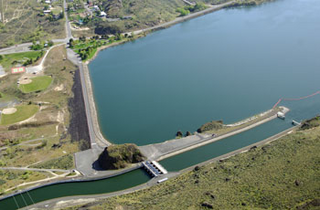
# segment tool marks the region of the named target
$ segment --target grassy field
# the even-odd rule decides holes
[[[239,154],[228,159],[199,167],[195,167],[192,171],[186,172],[179,176],[161,184],[147,189],[121,196],[111,198],[85,205],[85,209],[97,210],[103,209],[201,209],[295,209],[298,207],[305,207],[303,209],[319,209],[320,187],[320,155],[319,151],[320,145],[320,127],[311,127],[309,129],[299,130],[276,141],[258,148],[254,148],[245,153]],[[319,123],[308,123],[312,125],[319,126]],[[311,202],[318,205],[317,207],[312,207]],[[68,209],[77,209],[81,207],[74,207]],[[314,120],[319,122],[319,118]]]
[[[0,61],[0,64],[4,67],[6,71],[8,71],[12,68],[10,67],[14,67],[18,64],[23,65],[27,60],[31,59],[34,61],[41,58],[44,54],[46,52],[36,51],[32,51],[28,52],[18,53],[3,55],[3,57]]]
[[[9,101],[14,99],[14,97],[6,95],[6,94],[0,92],[0,103]]]
[[[15,113],[11,114],[2,114],[1,117],[1,125],[8,125],[22,121],[27,119],[34,115],[39,109],[39,107],[35,105],[21,105],[14,108],[18,109],[17,110]]]
[[[7,170],[0,170],[0,194],[4,193],[5,191],[5,189],[14,188],[18,185],[26,182],[30,182],[51,177],[52,175],[48,173],[44,172],[26,171],[17,171],[11,170],[13,171]]]
[[[33,165],[34,168],[38,168],[53,169],[70,169],[74,168],[74,164],[73,155],[69,154],[71,155],[65,155],[61,157],[44,162],[43,162],[39,164]]]
[[[27,93],[44,90],[48,88],[48,87],[52,82],[52,77],[48,76],[41,76],[37,77],[31,78],[32,82],[28,84],[21,84],[20,83],[19,88],[22,92]]]

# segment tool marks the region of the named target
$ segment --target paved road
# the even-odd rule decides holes
[[[70,23],[68,18],[67,9],[67,5],[66,0],[64,0],[63,4],[65,12],[65,16],[66,22],[65,21],[66,36],[66,42],[67,42],[71,39],[69,38],[73,38],[70,26]]]
[[[50,172],[48,173],[53,172],[59,172],[68,173],[72,171],[72,170],[55,169],[45,169],[35,168],[19,167],[0,167],[0,170],[16,170],[31,171]]]
[[[28,146],[28,142],[29,143],[42,140],[45,138],[36,138],[38,139],[34,139],[22,142],[16,145],[13,146],[17,146],[24,145]],[[3,146],[5,147],[0,147],[0,151],[3,150],[7,149],[9,147],[7,146]],[[34,146],[33,144],[32,146]]]
[[[6,72],[5,72],[3,67],[2,66],[1,64],[0,67],[0,78],[5,75],[6,75]]]

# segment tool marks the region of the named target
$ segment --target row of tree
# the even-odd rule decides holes
[[[190,14],[190,13],[200,11],[205,9],[208,7],[203,3],[195,3],[197,4],[193,5],[186,6],[182,8],[178,8],[177,7],[176,12],[180,13],[180,16],[184,16]]]

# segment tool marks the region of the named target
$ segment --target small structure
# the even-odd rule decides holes
[[[100,12],[100,17],[106,17],[107,14],[103,11]]]
[[[164,182],[168,180],[167,176],[166,178],[161,179],[157,181],[158,184]]]
[[[294,120],[292,120],[292,125],[296,126],[302,124]]]
[[[51,10],[44,10],[43,13],[46,14],[50,14],[51,12]]]
[[[50,4],[52,2],[49,0],[45,0],[45,3]]]
[[[132,16],[125,16],[121,18],[125,20],[132,19],[134,18]]]
[[[98,5],[94,5],[93,8],[94,11],[100,11],[100,9]]]
[[[168,173],[167,170],[162,167],[158,162],[154,161],[146,161],[142,163],[143,167],[145,168],[148,173],[154,177],[156,177],[162,174],[166,174]]]
[[[11,72],[12,74],[23,73],[26,71],[25,67],[15,67],[11,69]]]
[[[284,113],[279,111],[277,114],[277,117],[284,120],[285,118],[285,114]]]

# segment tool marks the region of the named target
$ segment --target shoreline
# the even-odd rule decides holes
[[[79,68],[82,64],[83,68],[83,72],[84,76],[83,81],[86,87],[87,91],[89,107],[93,127],[93,131],[96,137],[102,141],[100,142],[106,145],[99,145],[99,147],[108,146],[114,143],[108,140],[102,133],[100,128],[100,124],[98,118],[97,108],[94,97],[93,89],[91,81],[89,65],[91,61],[92,61],[97,57],[99,52],[108,48],[123,44],[131,40],[124,40],[119,42],[99,47],[93,57],[88,60],[84,62],[79,62]],[[236,1],[229,1],[229,2],[217,5],[214,5],[204,10],[181,17],[177,17],[177,18],[173,20],[159,25],[144,29],[131,32],[135,35],[142,34],[146,32],[150,32],[167,28],[171,26],[191,19],[213,12],[221,9],[234,3]],[[137,37],[136,39],[141,38]]]

